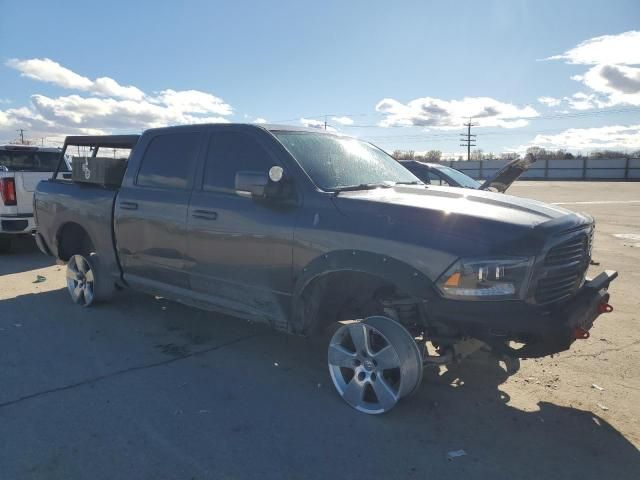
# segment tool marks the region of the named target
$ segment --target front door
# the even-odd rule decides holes
[[[293,202],[256,200],[235,190],[235,174],[240,171],[255,171],[267,173],[271,167],[278,164],[277,155],[269,149],[270,139],[264,134],[240,127],[214,127],[208,140],[202,173],[202,186],[195,188],[191,200],[188,219],[189,245],[188,265],[192,290],[204,295],[219,308],[233,314],[269,322],[281,328],[286,321],[292,290],[292,267],[293,235],[298,206]]]

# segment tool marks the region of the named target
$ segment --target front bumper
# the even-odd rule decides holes
[[[588,333],[597,317],[606,311],[611,311],[601,306],[608,305],[609,297],[608,289],[610,284],[618,275],[616,271],[606,271],[591,279],[587,279],[582,288],[568,301],[557,305],[541,307],[533,306],[520,302],[466,302],[446,300],[432,303],[429,308],[431,320],[455,329],[464,335],[480,339],[502,353],[521,358],[537,358],[567,350],[577,338],[588,338]],[[525,344],[522,348],[514,349],[507,344],[512,340]]]

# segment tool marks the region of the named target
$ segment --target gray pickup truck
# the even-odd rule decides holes
[[[531,200],[483,191],[425,185],[381,149],[356,139],[311,129],[280,126],[217,124],[150,129],[139,136],[68,137],[61,155],[71,146],[91,152],[86,159],[74,159],[72,179],[54,177],[39,184],[35,193],[36,237],[40,250],[66,263],[68,287],[72,299],[83,307],[110,298],[116,286],[132,288],[202,308],[268,324],[280,331],[304,336],[328,331],[328,368],[337,392],[353,407],[365,413],[384,413],[419,386],[424,366],[454,363],[483,348],[516,366],[519,359],[545,356],[568,349],[576,339],[587,338],[596,317],[611,310],[607,288],[618,273],[609,271],[587,279],[595,222],[588,216]],[[129,159],[111,163],[112,171],[103,184],[87,181],[100,164],[124,149],[130,149]]]

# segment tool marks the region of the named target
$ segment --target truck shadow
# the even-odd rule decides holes
[[[25,236],[13,241],[11,250],[7,253],[0,254],[0,276],[3,275],[17,273],[47,267],[55,264],[55,259],[41,253],[32,237]]]
[[[510,405],[510,397],[499,388],[508,376],[496,361],[469,361],[440,375],[433,370],[427,371],[421,388],[411,397],[403,400],[392,412],[381,416],[369,416],[352,411],[335,393],[326,368],[325,345],[318,341],[283,335],[237,319],[204,312],[165,300],[130,292],[120,292],[114,302],[86,310],[71,304],[64,289],[0,300],[0,326],[10,333],[34,336],[27,342],[4,342],[0,334],[0,350],[25,349],[6,358],[34,358],[48,368],[59,362],[57,371],[65,371],[71,354],[76,364],[92,364],[97,356],[105,366],[115,358],[130,365],[109,367],[124,373],[101,373],[91,380],[89,371],[81,373],[87,378],[53,378],[53,385],[28,384],[28,392],[46,391],[51,398],[64,390],[67,399],[62,416],[74,415],[70,395],[84,395],[83,391],[65,388],[65,384],[100,382],[104,376],[126,382],[129,370],[137,372],[136,382],[149,382],[147,388],[125,393],[128,414],[135,411],[139,417],[131,417],[132,426],[147,425],[158,412],[153,412],[159,396],[170,396],[172,410],[162,416],[164,422],[154,425],[156,437],[171,438],[172,422],[179,421],[180,428],[191,428],[190,435],[172,441],[172,448],[186,450],[215,468],[207,442],[190,443],[189,437],[211,439],[211,443],[233,444],[240,452],[251,451],[265,466],[283,452],[290,471],[314,472],[313,478],[425,478],[434,474],[470,478],[523,478],[640,479],[640,455],[637,448],[611,425],[594,413],[549,402],[537,402],[538,411],[525,411]],[[198,385],[189,392],[189,403],[214,406],[191,422],[186,415],[174,416],[183,401],[175,385]],[[156,384],[153,366],[161,358],[175,358],[171,368],[160,367],[162,383]],[[447,461],[447,452],[462,449],[467,454]],[[58,343],[50,347],[55,356],[37,346],[45,341]],[[65,331],[58,341],[46,331],[53,328]],[[85,404],[78,415],[93,415]],[[13,331],[12,323],[19,320],[25,325]],[[257,446],[256,439],[278,439]],[[7,399],[21,395],[8,393]]]

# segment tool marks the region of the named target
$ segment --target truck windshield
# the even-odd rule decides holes
[[[4,168],[9,171],[25,171],[48,172],[52,172],[56,169],[60,153],[55,151],[11,150],[0,149],[0,169]],[[66,166],[64,162],[60,169],[66,170]]]
[[[331,191],[363,189],[378,186],[383,187],[399,183],[404,184],[421,184],[420,180],[402,166],[386,153],[368,143],[351,138],[319,133],[286,131],[275,131],[274,134],[293,156],[316,185],[323,190]]]

